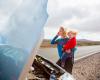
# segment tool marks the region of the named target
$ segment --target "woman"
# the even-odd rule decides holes
[[[51,42],[51,44],[57,44],[58,53],[59,57],[59,61],[58,59],[57,63],[60,67],[61,65],[61,60],[63,52],[62,53],[63,46],[68,40],[68,38],[67,38],[65,29],[62,27],[60,27],[59,31],[56,36],[55,36]],[[58,40],[59,35],[60,37]]]

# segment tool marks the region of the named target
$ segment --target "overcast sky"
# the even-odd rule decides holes
[[[45,38],[53,39],[52,38],[54,37],[58,30],[61,24],[62,25],[66,28],[68,27],[69,28],[73,28],[78,30],[79,32],[78,36],[77,37],[77,38],[81,38],[84,39],[82,38],[93,40],[100,40],[100,36],[99,38],[100,32],[100,0],[49,0],[48,3],[48,11],[49,17],[46,25],[45,26]]]
[[[100,36],[99,38],[100,32],[100,23],[99,25],[100,21],[100,0],[48,0],[48,9],[47,7],[48,11],[49,17],[47,22],[45,26],[45,38],[47,38],[52,39],[56,34],[60,26],[62,25],[66,28],[73,28],[78,30],[79,32],[78,36],[77,37],[77,38],[81,38],[84,39],[82,38],[93,40],[99,40],[100,42]],[[13,13],[15,9],[16,11],[17,7],[15,7],[21,4],[23,0],[0,0],[0,25],[3,26],[4,26],[3,28],[0,28],[0,32],[5,32],[2,30],[4,30],[6,23],[5,25],[5,21],[8,21],[9,18]],[[8,6],[10,7],[7,7]]]

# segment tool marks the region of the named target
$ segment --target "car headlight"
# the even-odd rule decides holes
[[[65,73],[61,76],[60,76],[59,80],[75,80],[73,76],[67,73]]]

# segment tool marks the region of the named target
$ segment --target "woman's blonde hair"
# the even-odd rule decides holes
[[[68,34],[70,32],[75,35],[79,34],[77,33],[79,32],[75,29],[69,29]]]

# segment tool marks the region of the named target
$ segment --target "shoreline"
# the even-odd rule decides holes
[[[100,80],[100,52],[95,54],[94,54],[87,57],[81,59],[75,62],[73,68],[73,76],[74,76],[76,80]]]

